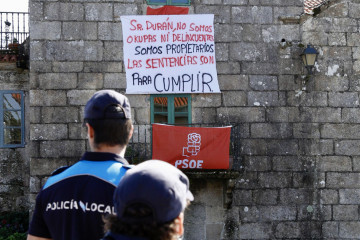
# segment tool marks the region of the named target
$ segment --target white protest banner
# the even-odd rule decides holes
[[[220,93],[217,77],[215,55],[214,30],[213,21],[214,17],[211,13],[202,15],[155,15],[121,16],[123,35],[124,64],[126,69],[127,86],[126,91],[127,94],[159,94],[182,93]]]

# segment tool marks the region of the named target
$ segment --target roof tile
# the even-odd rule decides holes
[[[304,0],[304,10],[305,14],[310,14],[310,15],[314,14],[313,10],[328,2],[330,0]]]

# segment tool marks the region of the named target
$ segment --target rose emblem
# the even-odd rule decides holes
[[[192,133],[188,135],[188,143],[194,143],[196,145],[197,145],[196,143],[199,143],[200,146],[201,140],[201,135],[196,133]]]
[[[188,138],[187,147],[183,147],[183,156],[188,156],[188,157],[192,156],[197,155],[200,150],[201,140],[201,135],[196,133],[190,133],[189,135],[188,133]]]

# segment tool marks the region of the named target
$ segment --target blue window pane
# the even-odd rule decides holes
[[[147,0],[147,3],[150,5],[190,5],[190,0]]]
[[[191,2],[188,0],[172,0],[172,2],[171,0],[172,4],[176,5],[177,4],[188,4]]]
[[[187,114],[188,110],[188,101],[187,97],[175,97],[174,100],[174,109],[175,113],[182,112],[186,112]]]
[[[168,2],[165,0],[148,0],[148,3],[151,4],[165,4]]]
[[[17,93],[14,93],[10,94],[4,94],[3,97],[3,105],[4,109],[14,109],[16,110],[21,109],[21,94]]]
[[[154,122],[157,123],[167,123],[168,119],[168,106],[167,97],[155,97],[153,101],[154,107]]]
[[[3,127],[16,126],[21,126],[21,111],[4,111],[4,116],[3,118],[5,126]]]
[[[151,95],[151,123],[179,124],[187,124],[191,123],[191,97],[187,95],[188,96],[174,95],[169,95],[163,96]]]
[[[154,100],[154,111],[157,112],[167,112],[168,107],[167,98],[168,97],[155,97]]]
[[[9,145],[17,144],[21,144],[22,143],[21,139],[22,139],[21,133],[21,129],[17,128],[8,128],[10,129],[5,129],[4,134],[4,144]]]
[[[20,91],[0,90],[0,148],[24,147],[24,93]]]

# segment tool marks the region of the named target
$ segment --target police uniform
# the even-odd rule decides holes
[[[36,204],[33,218],[30,224],[29,233],[34,236],[59,240],[100,239],[103,235],[103,226],[102,215],[110,214],[114,214],[113,200],[112,202],[113,193],[120,180],[129,167],[128,162],[120,156],[112,153],[92,152],[86,152],[80,161],[70,167],[59,169],[49,178],[36,199]]]

